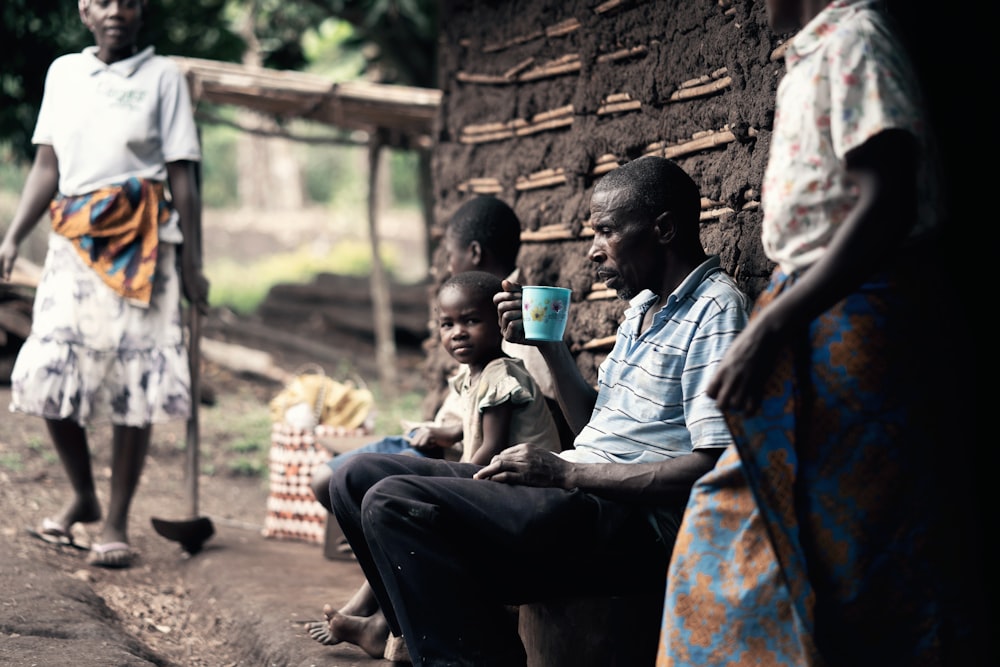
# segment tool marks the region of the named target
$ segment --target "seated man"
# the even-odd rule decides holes
[[[726,349],[747,321],[749,303],[714,257],[706,257],[699,239],[700,194],[696,185],[673,161],[646,156],[610,172],[597,183],[590,203],[595,237],[588,254],[605,283],[630,302],[614,348],[601,367],[597,391],[583,379],[567,346],[561,342],[537,344],[555,379],[557,398],[577,436],[573,448],[558,454],[525,445],[512,446],[483,466],[427,459],[373,454],[356,457],[336,472],[329,485],[333,510],[396,635],[402,635],[414,664],[498,666],[525,664],[525,652],[506,606],[563,595],[648,593],[663,587],[673,541],[692,484],[710,469],[731,438],[724,419],[704,390]],[[508,281],[496,299],[506,339],[524,343],[518,285]]]

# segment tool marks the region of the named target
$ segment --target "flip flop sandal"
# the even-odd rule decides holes
[[[90,565],[107,568],[127,568],[131,566],[135,554],[127,543],[121,542],[111,542],[107,543],[95,543],[91,546],[89,555],[87,561]]]
[[[47,543],[59,546],[66,546],[81,550],[87,550],[87,547],[79,544],[75,541],[72,533],[50,518],[45,517],[38,528],[27,528],[26,530],[30,535]]]

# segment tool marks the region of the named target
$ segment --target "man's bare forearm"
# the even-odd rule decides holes
[[[579,433],[590,419],[597,397],[597,392],[595,388],[586,383],[568,347],[562,341],[537,345],[539,350],[546,362],[554,382],[557,399],[564,416],[574,433]]]

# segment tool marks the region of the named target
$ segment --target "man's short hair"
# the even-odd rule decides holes
[[[491,303],[494,295],[503,290],[501,279],[495,275],[487,272],[474,270],[457,273],[447,279],[438,290],[439,294],[449,288],[456,288],[464,290],[476,301],[485,301]]]
[[[512,269],[516,264],[520,243],[521,224],[514,211],[504,202],[492,196],[479,196],[464,203],[449,220],[446,233],[450,235],[465,248],[475,241],[486,251],[491,253],[498,261]]]
[[[606,191],[617,190],[624,194],[630,210],[652,221],[668,210],[672,212],[682,228],[692,228],[697,231],[701,205],[701,199],[698,186],[684,170],[672,160],[654,156],[645,156],[629,162],[609,172],[598,181],[595,190]]]

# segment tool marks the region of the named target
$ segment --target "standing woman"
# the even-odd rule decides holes
[[[962,364],[971,363],[951,282],[939,250],[943,218],[937,196],[938,169],[916,74],[880,0],[767,0],[768,18],[776,32],[797,31],[786,52],[786,73],[780,83],[762,195],[764,250],[777,265],[748,325],[730,347],[707,389],[725,415],[735,442],[693,488],[670,562],[658,667],[743,665],[966,666],[980,663],[974,602],[975,536],[984,528],[969,521],[976,511],[967,484],[974,442],[963,435],[969,388],[957,383]]]
[[[42,520],[35,533],[50,542],[71,543],[72,525],[99,521],[103,513],[95,490],[86,427],[97,420],[110,420],[113,428],[110,499],[100,535],[92,544],[88,562],[101,567],[128,567],[135,557],[128,540],[128,512],[147,456],[153,423],[187,418],[191,409],[190,374],[181,323],[181,293],[201,311],[207,307],[208,284],[201,271],[197,234],[201,221],[195,168],[201,154],[186,81],[171,60],[136,46],[148,5],[143,0],[78,0],[79,15],[97,43],[80,53],[61,56],[50,66],[33,140],[38,149],[15,215],[0,247],[0,278],[9,279],[20,243],[49,208],[53,232],[35,300],[31,335],[21,349],[13,369],[11,410],[44,417],[74,494],[58,513]]]

